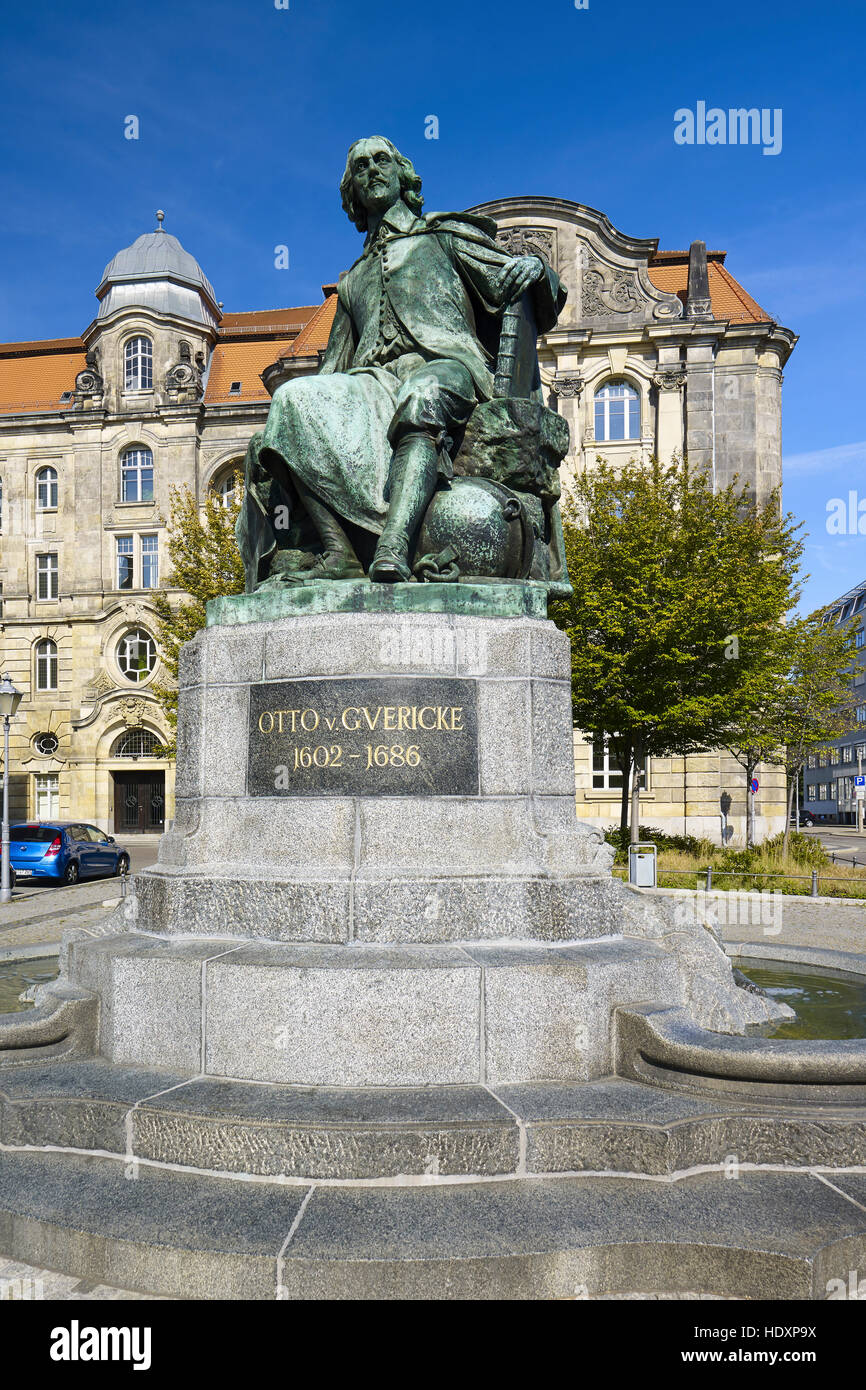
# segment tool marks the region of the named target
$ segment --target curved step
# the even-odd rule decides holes
[[[8,1151],[51,1148],[122,1156],[127,1161],[247,1178],[270,1177],[297,1181],[387,1183],[573,1173],[676,1175],[699,1167],[730,1171],[733,1156],[739,1166],[866,1168],[866,1107],[823,1107],[818,1115],[806,1108],[683,1095],[615,1077],[582,1084],[551,1082],[503,1086],[343,1089],[256,1084],[112,1066],[98,1059],[6,1067],[0,1077],[0,1142]]]
[[[829,1279],[843,1279],[866,1258],[866,1178],[841,1175],[833,1189],[809,1175],[744,1174],[737,1182],[706,1174],[675,1183],[634,1179],[560,1178],[386,1188],[331,1187],[231,1181],[140,1167],[133,1178],[121,1161],[50,1155],[0,1156],[0,1253],[97,1282],[145,1292],[196,1298],[271,1299],[457,1299],[578,1297],[601,1292],[679,1290],[780,1299],[825,1298]]]

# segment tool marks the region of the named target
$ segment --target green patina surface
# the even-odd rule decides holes
[[[546,618],[549,585],[542,582],[493,582],[380,584],[363,579],[336,581],[318,580],[241,595],[219,597],[207,603],[207,626],[267,622],[286,617],[332,613],[435,613],[482,617],[519,617]]]

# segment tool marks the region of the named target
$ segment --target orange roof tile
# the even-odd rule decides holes
[[[716,319],[734,322],[771,322],[772,318],[745,290],[723,264],[724,252],[708,252],[708,277],[713,314]],[[659,252],[648,265],[648,275],[655,287],[664,292],[676,294],[685,304],[688,282],[688,252]]]
[[[65,391],[73,392],[76,374],[85,367],[85,352],[80,339],[61,339],[42,342],[7,344],[0,345],[0,413],[7,414],[68,410],[72,402],[61,403],[60,397]]]
[[[335,287],[322,304],[316,307],[316,310],[302,331],[286,350],[278,355],[282,357],[300,357],[311,356],[326,348],[338,303]]]
[[[209,404],[239,401],[268,401],[270,397],[260,378],[262,371],[291,346],[291,340],[267,338],[263,340],[217,343],[212,354],[204,401]],[[240,392],[230,393],[232,381],[241,381]]]

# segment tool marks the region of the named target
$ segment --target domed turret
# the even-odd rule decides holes
[[[139,236],[130,246],[119,251],[107,265],[96,291],[100,304],[98,318],[103,319],[117,310],[134,306],[147,308],[209,326],[217,325],[220,315],[213,287],[192,255],[184,249],[176,237],[162,229],[163,214],[158,212],[159,229]]]

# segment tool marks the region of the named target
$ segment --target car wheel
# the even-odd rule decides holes
[[[118,859],[115,871],[115,876],[124,876],[129,873],[130,865],[130,861],[128,855],[122,854]]]
[[[72,860],[67,865],[64,871],[63,878],[65,884],[72,885],[79,881],[79,866],[77,861]]]

